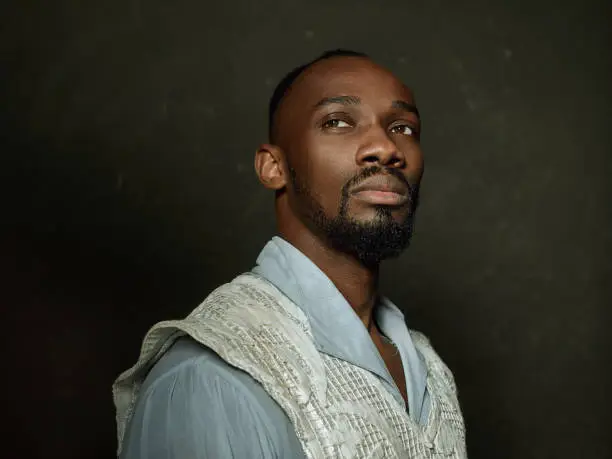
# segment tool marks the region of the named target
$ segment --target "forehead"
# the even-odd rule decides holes
[[[324,98],[345,95],[357,96],[365,102],[375,103],[379,102],[386,105],[395,100],[403,100],[410,103],[414,103],[413,93],[394,75],[389,71],[366,58],[356,57],[334,57],[317,62],[310,67],[295,81],[286,97],[286,105],[296,109],[296,103],[303,110],[311,107]]]

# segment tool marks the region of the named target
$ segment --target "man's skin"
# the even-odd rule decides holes
[[[292,172],[328,219],[337,217],[342,206],[342,189],[366,169],[376,165],[388,173],[378,173],[362,181],[357,185],[377,184],[378,190],[396,186],[397,194],[368,191],[357,193],[355,187],[349,188],[346,212],[349,217],[358,222],[369,223],[381,218],[380,208],[385,208],[386,215],[399,223],[405,222],[416,208],[416,192],[423,173],[424,163],[419,141],[420,121],[412,92],[390,72],[367,58],[342,56],[329,58],[313,64],[294,82],[279,106],[275,119],[273,144],[261,144],[255,156],[255,169],[262,184],[276,193],[275,208],[279,234],[302,252],[327,275],[363,322],[385,362],[403,397],[407,401],[405,380],[401,359],[394,346],[385,342],[374,320],[373,312],[378,296],[379,260],[368,263],[351,253],[334,248],[324,233],[313,221],[311,203],[294,186]],[[404,181],[389,173],[393,169],[403,177]]]

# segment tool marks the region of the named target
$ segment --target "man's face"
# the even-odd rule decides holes
[[[285,152],[291,181],[287,188],[291,209],[308,228],[336,249],[356,256],[366,264],[374,264],[386,258],[398,255],[409,243],[414,215],[418,200],[418,188],[423,170],[423,158],[419,143],[420,121],[411,92],[389,72],[365,58],[337,57],[316,63],[300,76],[285,97],[277,114],[278,143]]]

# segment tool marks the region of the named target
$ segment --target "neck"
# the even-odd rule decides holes
[[[378,294],[379,266],[368,267],[351,255],[331,249],[326,243],[309,231],[288,232],[279,227],[281,236],[299,250],[321,269],[344,297],[364,324],[370,334],[376,333],[373,317],[373,313]]]

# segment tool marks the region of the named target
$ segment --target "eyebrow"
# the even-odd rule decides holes
[[[356,96],[345,95],[347,96],[341,96],[327,97],[320,100],[315,106],[315,108],[320,108],[320,107],[332,104],[339,104],[348,106],[351,105],[358,105],[361,103],[361,99]],[[396,108],[415,114],[419,119],[420,117],[419,111],[416,106],[405,101],[401,100],[395,100],[392,104],[392,108]]]
[[[361,99],[356,96],[350,96],[341,96],[327,97],[320,100],[314,107],[317,108],[328,105],[332,104],[353,105],[357,105],[361,103]]]
[[[416,105],[408,103],[408,102],[400,100],[397,100],[392,103],[392,107],[394,108],[398,108],[408,112],[413,113],[420,119],[420,115]]]

